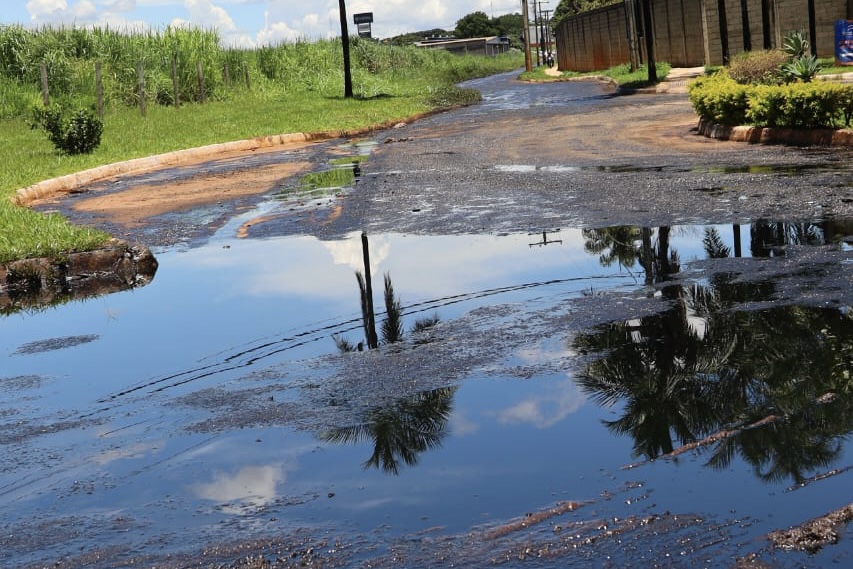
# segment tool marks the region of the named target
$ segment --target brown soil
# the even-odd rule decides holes
[[[304,172],[310,167],[308,163],[274,165],[251,170],[206,176],[201,176],[164,185],[142,185],[120,192],[86,198],[76,203],[74,209],[78,211],[96,213],[107,217],[114,223],[129,227],[142,225],[150,218],[167,212],[180,211],[191,208],[234,199],[238,197],[267,192],[278,180]]]

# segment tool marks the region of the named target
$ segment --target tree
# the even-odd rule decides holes
[[[457,21],[455,34],[457,38],[466,38],[483,37],[496,35],[496,29],[488,15],[481,11],[477,11],[467,15]]]
[[[551,18],[552,26],[556,27],[563,19],[587,11],[622,2],[622,0],[560,0]]]
[[[341,31],[343,51],[344,67],[344,98],[353,98],[353,91],[351,71],[350,50],[346,8],[345,4],[345,0],[339,0],[339,10],[341,26]]]

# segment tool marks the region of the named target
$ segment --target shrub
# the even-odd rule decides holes
[[[784,101],[783,90],[777,87],[763,85],[765,86],[756,86],[748,100],[748,107],[746,111],[746,120],[751,124],[764,127],[776,127],[785,122],[784,117],[783,105]]]
[[[842,126],[846,127],[850,127],[853,120],[853,89],[847,88],[843,89],[838,89],[838,93],[836,99],[836,103],[841,119],[840,118]]]
[[[695,111],[702,117],[724,125],[750,124],[767,127],[832,128],[838,125],[849,125],[853,114],[853,87],[832,83],[796,83],[788,85],[767,85],[747,86],[738,84],[730,79],[723,72],[712,77],[699,79],[692,83],[689,89],[689,97]]]
[[[835,103],[837,96],[837,90],[833,84],[814,84],[796,83],[783,88],[782,112],[785,122],[782,126],[806,128],[834,127],[834,117],[836,113]]]
[[[747,102],[750,87],[738,83],[730,79],[727,73],[719,72],[713,76],[696,79],[689,87],[689,98],[697,114],[718,124],[731,125],[745,124],[746,119]]]
[[[781,65],[780,71],[786,83],[797,81],[808,83],[817,75],[821,68],[819,60],[814,55],[806,55],[794,59],[793,61]]]
[[[740,84],[763,84],[770,85],[782,83],[779,71],[780,67],[788,62],[788,57],[783,50],[762,50],[758,51],[743,52],[733,57],[728,70],[730,77]]]
[[[783,41],[782,50],[788,55],[791,60],[797,59],[803,57],[810,51],[808,34],[798,31],[791,31],[784,37]]]
[[[73,155],[90,153],[100,145],[103,128],[103,122],[90,111],[83,109],[76,110],[68,118],[68,112],[60,106],[55,105],[45,109],[38,109],[33,111],[32,127],[42,127],[47,133],[49,139],[57,149],[66,154]]]

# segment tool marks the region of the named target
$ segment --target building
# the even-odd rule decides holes
[[[510,46],[509,39],[504,36],[494,36],[490,37],[457,39],[453,38],[430,38],[413,44],[417,47],[428,49],[443,49],[456,54],[465,55],[479,55],[494,56],[508,51]]]

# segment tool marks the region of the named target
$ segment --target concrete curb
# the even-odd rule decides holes
[[[294,133],[276,135],[210,145],[113,163],[43,181],[18,190],[13,199],[14,205],[25,206],[35,200],[66,192],[70,192],[85,185],[111,177],[148,171],[159,168],[199,160],[217,155],[231,152],[250,151],[284,145],[304,143],[332,138],[338,135],[331,133]]]
[[[307,133],[289,133],[258,137],[251,139],[214,144],[113,163],[39,182],[30,186],[17,190],[12,200],[15,205],[25,207],[36,200],[73,191],[86,185],[112,177],[145,172],[164,167],[201,161],[222,154],[234,152],[245,152],[294,144],[300,144],[369,134],[379,130],[385,130],[415,121],[449,109],[437,109],[415,115],[403,120],[396,120],[351,130]]]
[[[717,124],[707,119],[699,119],[698,133],[708,138],[738,142],[744,142],[758,144],[784,144],[798,146],[834,146],[853,147],[853,129],[807,129],[785,128],[768,128],[748,126],[729,126]]]

